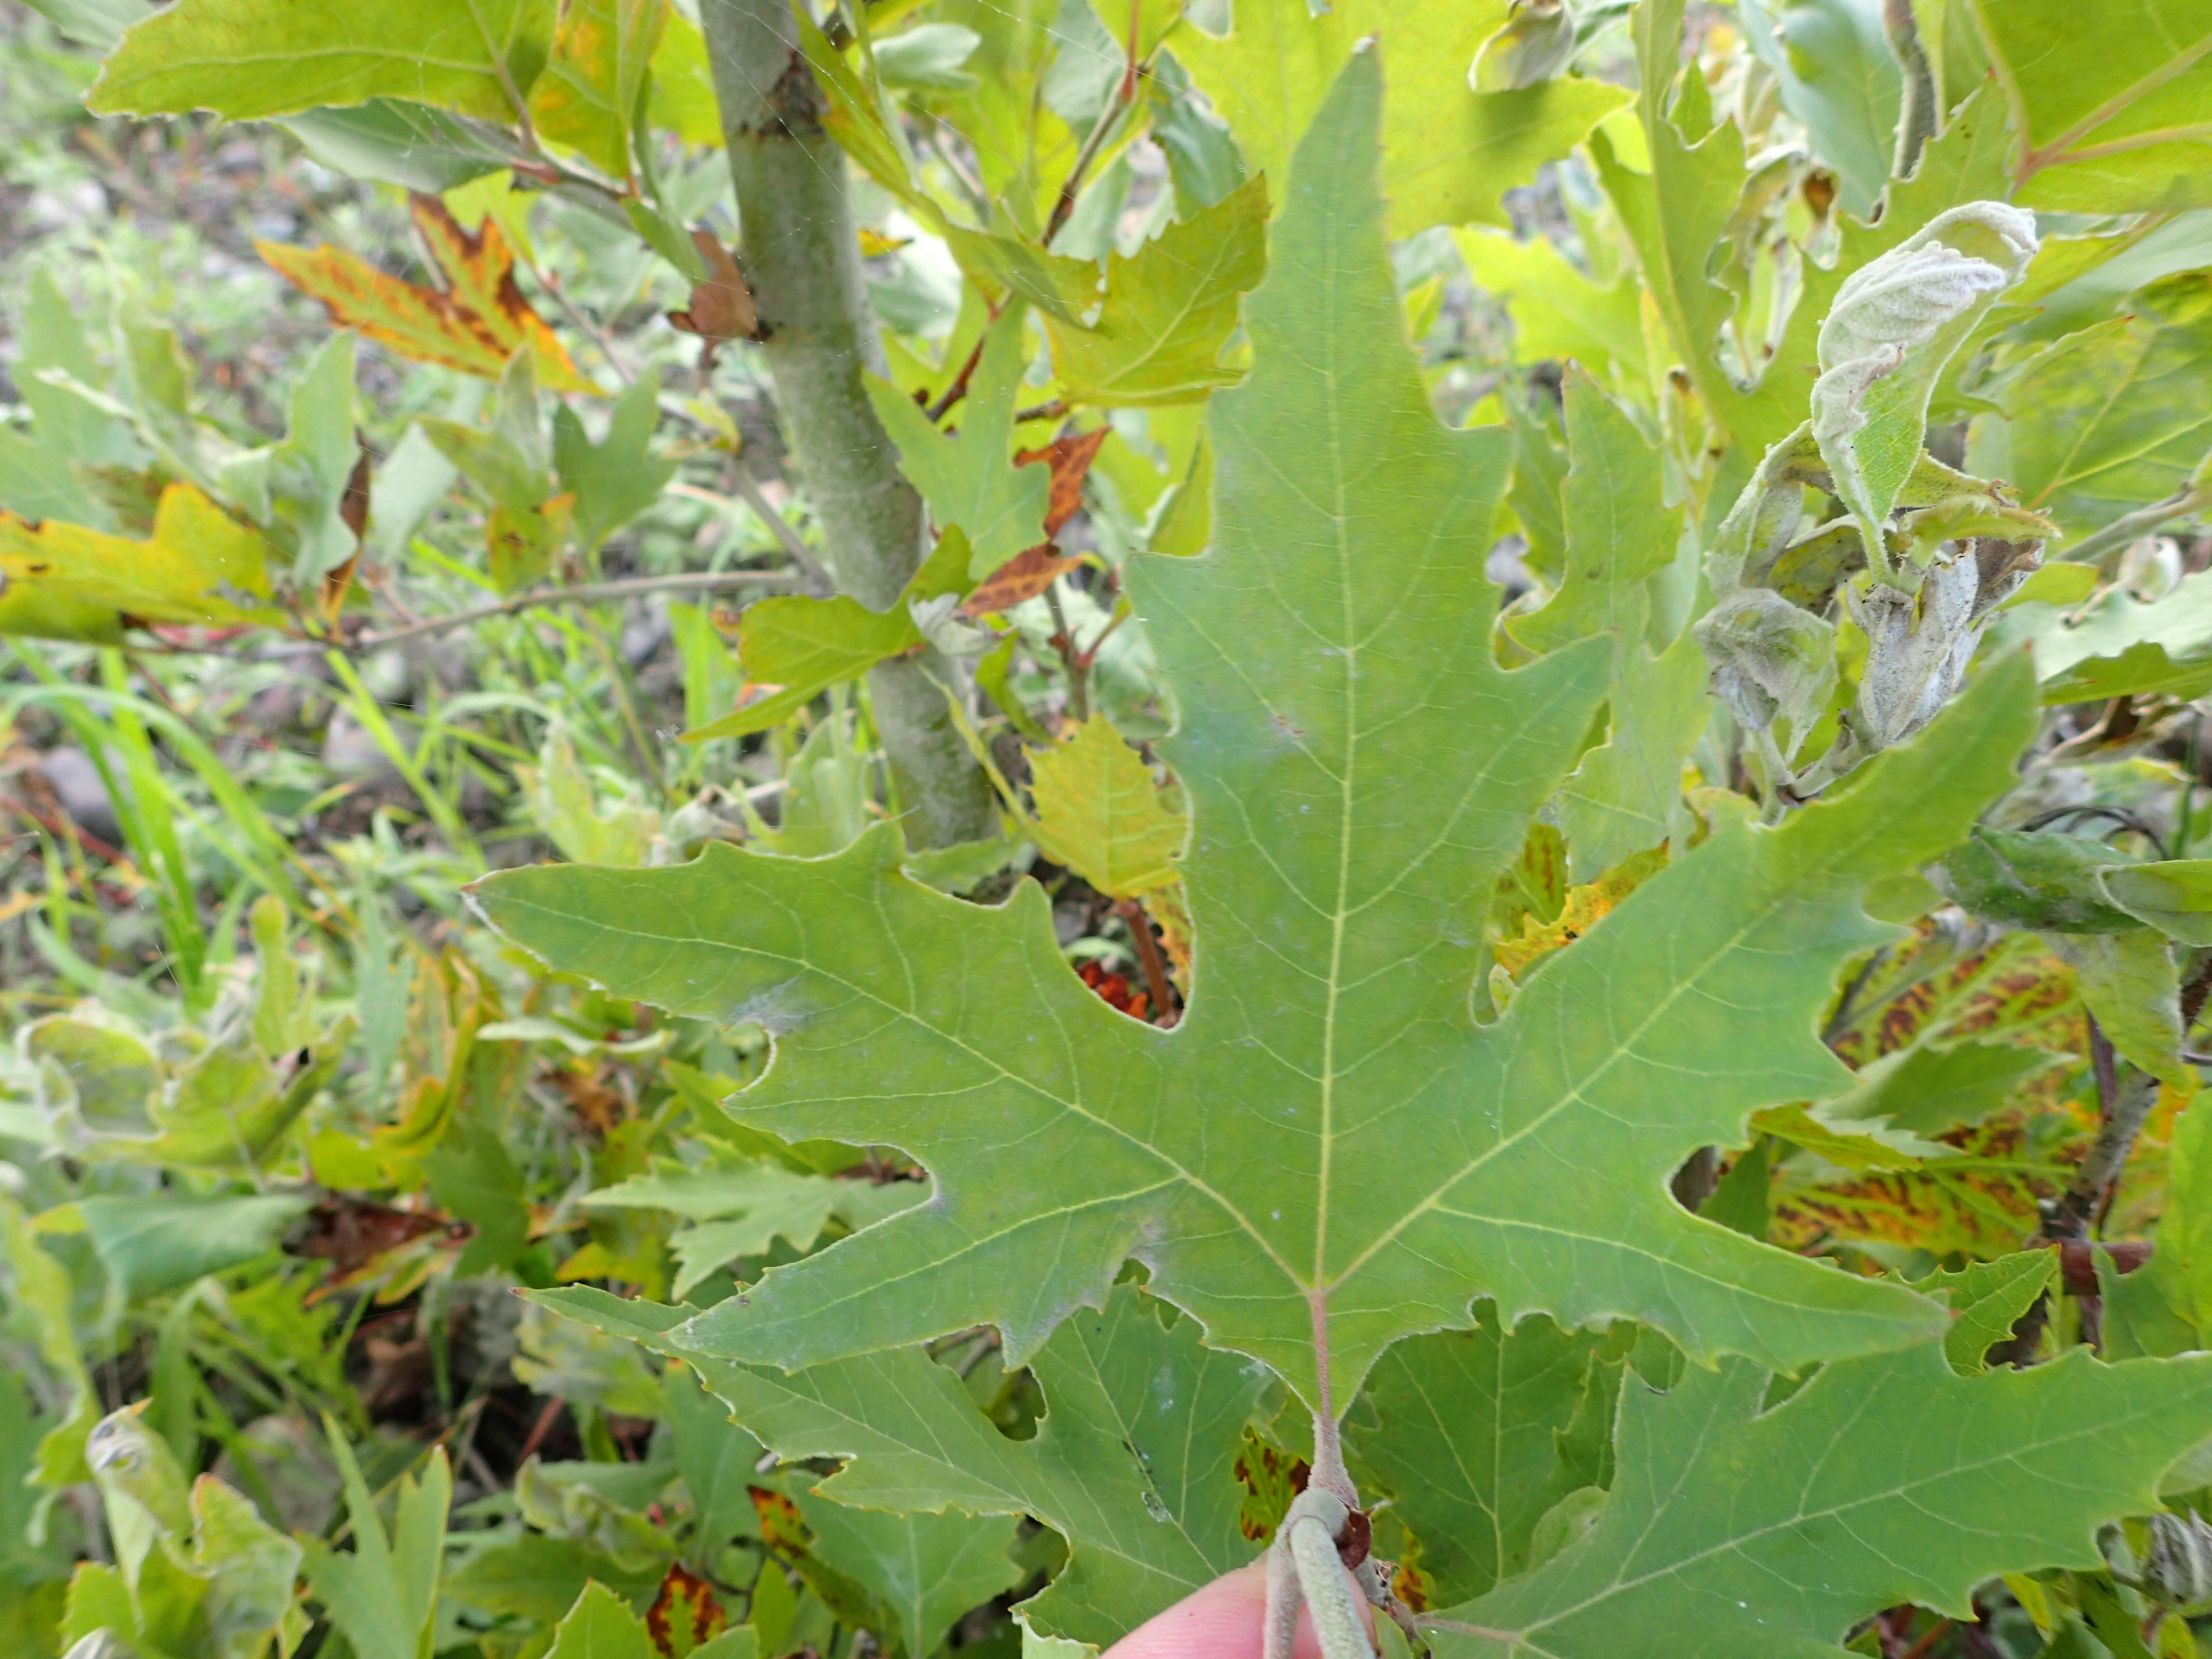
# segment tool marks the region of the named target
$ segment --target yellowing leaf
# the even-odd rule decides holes
[[[627,179],[631,172],[628,135],[648,64],[656,54],[670,10],[666,0],[566,0],[556,33],[552,55],[530,94],[531,115],[539,135],[571,146],[612,178]]]
[[[1534,916],[1524,916],[1520,937],[1494,945],[1493,959],[1517,979],[1528,964],[1581,937],[1650,876],[1667,866],[1667,849],[1662,847],[1633,855],[1590,883],[1570,888],[1559,918],[1547,925],[1536,925]]]
[[[1258,284],[1266,267],[1267,183],[1255,176],[1216,204],[1147,244],[1133,258],[1109,254],[1105,299],[1093,325],[1084,329],[1046,313],[1045,322],[1064,396],[1072,404],[1143,407],[1200,400],[1216,387],[1240,379],[1242,368],[1221,362],[1222,349],[1237,326],[1239,298]]]
[[[386,275],[344,251],[327,246],[310,250],[257,241],[257,252],[290,282],[325,305],[335,326],[356,329],[405,357],[496,380],[517,349],[530,348],[541,386],[554,391],[598,392],[598,386],[580,374],[557,338],[522,295],[514,276],[514,258],[496,223],[488,217],[474,235],[462,229],[441,200],[418,193],[411,198],[411,215],[446,281],[442,289],[421,287]]]
[[[0,510],[0,569],[6,584],[0,594],[0,632],[106,639],[125,623],[247,624],[280,622],[283,614],[275,605],[263,541],[258,533],[231,520],[212,500],[188,483],[172,483],[161,495],[151,535],[143,541],[52,520],[39,525]],[[62,626],[74,617],[87,624],[87,632],[65,631]]]
[[[1164,809],[1151,770],[1103,716],[1094,715],[1080,726],[1070,743],[1032,756],[1032,793],[1038,820],[1032,836],[1047,854],[1075,872],[1098,890],[1121,898],[1165,885],[1176,878],[1175,860],[1182,848],[1188,825],[1183,816]]]

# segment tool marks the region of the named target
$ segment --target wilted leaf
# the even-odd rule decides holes
[[[1006,610],[1044,592],[1061,575],[1082,564],[1081,558],[1056,555],[1049,543],[1030,549],[1002,566],[978,585],[958,608],[958,614],[969,618]]]
[[[1014,457],[1017,466],[1046,465],[1049,483],[1042,526],[1048,541],[1080,510],[1083,483],[1101,447],[1113,433],[1113,428],[1103,424],[1091,430],[1057,436],[1042,448],[1018,450]]]
[[[755,337],[760,325],[750,288],[727,249],[712,232],[702,228],[692,231],[692,242],[711,273],[707,281],[693,285],[688,308],[669,313],[669,321],[679,329],[716,343]]]
[[[541,385],[556,391],[594,392],[599,389],[576,370],[565,349],[522,295],[514,278],[513,257],[495,222],[488,216],[474,234],[463,230],[440,199],[418,194],[410,198],[413,220],[444,280],[443,289],[423,288],[386,275],[331,245],[311,250],[257,241],[257,251],[289,281],[325,305],[335,326],[356,329],[404,356],[497,380],[517,349],[529,349]]]

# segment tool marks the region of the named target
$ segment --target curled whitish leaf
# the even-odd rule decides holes
[[[1828,701],[1836,680],[1833,632],[1827,623],[1770,590],[1751,587],[1725,599],[1696,624],[1696,636],[1714,666],[1714,689],[1749,726],[1765,732],[1778,718],[1787,719],[1791,729],[1787,755],[1792,756]]]
[[[1871,566],[1889,585],[1910,588],[1917,580],[1893,564],[1882,528],[1921,455],[1929,401],[1939,376],[1996,295],[2018,280],[2039,246],[2033,216],[2003,204],[1979,201],[1940,214],[1918,233],[1856,271],[1842,284],[1818,337],[1819,378],[1812,393],[1812,432],[1842,498],[1858,521]]]

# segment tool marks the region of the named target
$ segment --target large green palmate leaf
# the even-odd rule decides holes
[[[1691,1371],[1663,1397],[1628,1379],[1622,1386],[1617,1474],[1603,1514],[1590,1534],[1525,1577],[1428,1621],[1437,1659],[1609,1659],[1624,1653],[1694,1654],[1701,1659],[1807,1659],[1834,1654],[1850,1626],[1887,1606],[1912,1601],[1966,1620],[1975,1584],[2003,1571],[2102,1565],[2094,1535],[2100,1522],[2155,1510],[2158,1474],[2202,1440],[2212,1396],[2212,1356],[2105,1366],[2079,1349],[2051,1365],[1960,1377],[1936,1346],[1831,1365],[1779,1406],[1761,1413],[1772,1379],[1737,1361],[1712,1374]]]
[[[1850,1076],[1813,1033],[1841,962],[1887,934],[1859,905],[1864,885],[1941,853],[2002,788],[2032,726],[2027,664],[2008,658],[1912,745],[1883,755],[1839,800],[1799,811],[1778,830],[1723,826],[1530,977],[1495,1024],[1478,1026],[1468,1006],[1494,881],[1574,761],[1607,682],[1608,649],[1592,641],[1504,672],[1488,646],[1497,592],[1481,574],[1507,455],[1504,434],[1438,428],[1404,341],[1376,187],[1380,64],[1364,53],[1346,70],[1298,156],[1265,283],[1247,307],[1253,375],[1212,404],[1215,545],[1205,557],[1146,562],[1130,585],[1182,713],[1162,750],[1195,807],[1184,872],[1199,942],[1194,993],[1182,1024],[1164,1031],[1115,1014],[1067,971],[1034,884],[996,909],[948,901],[901,878],[896,830],[873,830],[837,858],[786,861],[715,844],[692,865],[653,871],[541,868],[500,873],[475,890],[483,915],[541,957],[651,1003],[721,1021],[760,1020],[780,1045],[766,1077],[732,1109],[785,1137],[897,1144],[933,1174],[933,1200],[784,1268],[683,1328],[687,1348],[795,1367],[993,1322],[1018,1361],[1137,1257],[1158,1292],[1199,1317],[1211,1342],[1265,1359],[1315,1407],[1349,1399],[1378,1352],[1403,1334],[1466,1324],[1474,1297],[1494,1297],[1503,1322],[1540,1310],[1570,1327],[1621,1316],[1657,1326],[1697,1358],[1740,1352],[1776,1368],[1906,1344],[1942,1328],[1942,1311],[1911,1293],[1779,1252],[1682,1211],[1667,1176],[1698,1145],[1737,1143],[1754,1108],[1843,1092]]]
[[[1032,1439],[1012,1440],[976,1409],[954,1373],[910,1348],[823,1364],[787,1376],[770,1367],[728,1364],[684,1348],[679,1324],[690,1310],[664,1310],[580,1287],[538,1293],[538,1301],[686,1361],[744,1428],[784,1458],[842,1457],[848,1462],[817,1492],[846,1504],[908,1515],[955,1509],[975,1515],[1034,1515],[1068,1540],[1071,1560],[1047,1590],[1023,1605],[1023,1620],[1037,1633],[1103,1645],[1251,1555],[1237,1516],[1244,1492],[1227,1472],[1267,1385],[1257,1368],[1203,1347],[1188,1321],[1164,1328],[1157,1304],[1133,1286],[1118,1287],[1105,1298],[1104,1310],[1068,1321],[1034,1358],[1033,1371],[1046,1397],[1047,1414]]]
[[[2066,0],[1966,0],[1984,36],[1997,79],[2013,107],[2021,146],[2014,164],[2022,204],[2042,210],[2108,213],[2212,206],[2212,8],[2203,0],[2106,0],[2089,18]]]
[[[295,113],[325,106],[353,106],[380,97],[411,100],[466,115],[511,119],[518,114],[507,88],[527,90],[546,58],[555,24],[552,0],[408,0],[367,9],[337,0],[296,0],[274,8],[260,0],[184,0],[131,28],[110,56],[86,101],[98,113],[151,114],[208,109],[234,120]]]
[[[2005,420],[1977,420],[1968,457],[1969,466],[1992,468],[2018,490],[2023,503],[2056,520],[2074,541],[2131,511],[2181,490],[2212,451],[2212,415],[2197,392],[2212,362],[2212,276],[2191,272],[2160,282],[2134,297],[2132,313],[2068,335],[2021,364],[1995,394]]]

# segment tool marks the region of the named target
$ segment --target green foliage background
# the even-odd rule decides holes
[[[770,0],[413,0],[375,12],[262,0],[40,0],[0,7],[0,1649],[78,1658],[1085,1654],[1255,1555],[1339,1437],[1407,1617],[1387,1653],[2186,1656],[2212,1641],[2212,1119],[2197,1105],[2212,945],[2202,700],[2211,693],[2212,4],[2027,0],[1386,0],[777,5]]]

